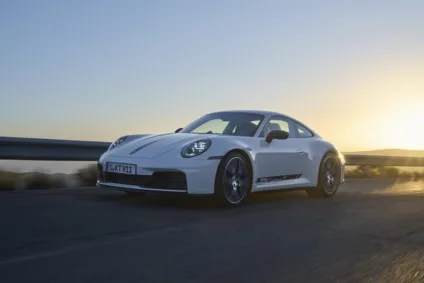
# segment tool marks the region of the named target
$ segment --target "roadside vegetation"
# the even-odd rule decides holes
[[[424,180],[424,171],[413,171],[409,170],[407,171],[402,169],[398,167],[372,166],[359,166],[352,168],[346,168],[345,173],[345,178],[393,178],[407,180],[411,180],[415,181]]]
[[[96,165],[93,164],[79,170],[74,174],[69,175],[59,174],[33,173],[20,173],[0,170],[0,191],[10,191],[18,189],[35,190],[42,190],[60,188],[65,188],[74,186],[83,187],[95,186],[97,178]],[[417,181],[424,180],[424,170],[420,168],[416,170],[420,171],[407,170],[397,167],[369,166],[348,166],[345,171],[345,175],[346,179],[363,178],[391,178],[409,181]],[[71,179],[74,181],[71,185],[66,179]]]
[[[18,189],[37,190],[59,188],[64,188],[68,187],[68,185],[61,175],[58,176],[54,174],[48,174],[36,172],[32,173],[22,173],[6,171],[0,170],[0,191],[10,191]]]
[[[11,191],[19,189],[28,190],[43,190],[52,189],[73,187],[77,186],[80,187],[95,186],[97,178],[95,165],[91,165],[80,169],[74,174],[50,174],[38,172],[28,173],[13,172],[0,169],[0,191]]]
[[[87,186],[95,186],[95,185],[97,181],[97,168],[95,164],[93,164],[83,168],[79,169],[76,174],[77,178],[79,182],[79,185],[84,187]]]
[[[19,173],[10,172],[6,171],[0,171],[0,191],[8,191],[15,190],[17,187],[17,185],[19,177]]]

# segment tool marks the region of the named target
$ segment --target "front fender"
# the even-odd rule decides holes
[[[212,139],[212,141],[211,148],[209,149],[207,154],[208,158],[214,157],[216,158],[225,156],[229,152],[233,150],[241,150],[245,152],[250,155],[252,148],[248,141],[246,141],[246,138],[242,137],[233,137],[231,138],[216,138]]]

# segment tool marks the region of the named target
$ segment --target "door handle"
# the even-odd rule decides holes
[[[304,154],[308,153],[304,150],[298,149],[300,150],[296,150],[296,153],[300,154]]]

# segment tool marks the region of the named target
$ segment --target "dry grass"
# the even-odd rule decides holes
[[[372,166],[359,166],[355,168],[346,168],[345,175],[346,178],[389,178],[404,179],[418,181],[424,178],[424,172],[414,171],[409,170],[405,171],[397,167]]]
[[[80,186],[95,186],[97,181],[97,168],[95,164],[93,164],[81,169],[80,168],[76,174],[76,175],[78,179]]]
[[[0,171],[0,191],[9,191],[14,190],[17,188],[19,175],[20,174],[12,172],[4,171]]]
[[[54,175],[36,172],[34,173],[21,173],[6,171],[0,171],[0,191],[12,191],[17,189],[40,190],[59,188],[63,188],[67,187],[67,183],[61,178],[55,177]]]

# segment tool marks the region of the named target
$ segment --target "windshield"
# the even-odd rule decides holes
[[[179,132],[184,133],[211,134],[216,134],[240,136],[254,136],[261,122],[263,121],[264,117],[263,115],[253,113],[233,112],[219,112],[206,115],[196,120]]]

